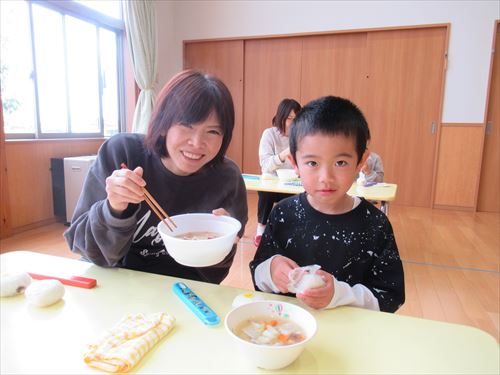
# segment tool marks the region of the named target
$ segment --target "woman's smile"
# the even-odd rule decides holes
[[[201,159],[204,155],[205,154],[194,153],[186,151],[181,151],[181,152],[185,158],[190,159],[188,160],[193,160],[197,161]]]

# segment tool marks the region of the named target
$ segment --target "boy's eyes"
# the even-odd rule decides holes
[[[335,164],[336,167],[344,167],[349,165],[347,161],[343,160],[338,160],[340,161],[336,161]],[[310,167],[315,167],[319,165],[318,162],[312,160],[305,162],[305,164]]]

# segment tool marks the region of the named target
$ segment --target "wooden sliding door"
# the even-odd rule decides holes
[[[362,111],[366,107],[367,93],[367,73],[368,69],[367,50],[367,33],[359,32],[360,33],[338,34],[304,37],[302,53],[301,86],[301,105],[321,96],[330,95],[343,97],[353,101]]]
[[[272,119],[281,100],[285,98],[290,98],[300,101],[300,79],[302,38],[281,38],[278,39],[250,40],[245,42],[245,76],[244,99],[244,137],[243,170],[248,173],[261,173],[258,154],[260,138],[264,129],[272,126]]]
[[[446,26],[416,29],[377,31],[368,33],[367,47],[368,51],[367,58],[369,63],[367,91],[368,98],[365,114],[369,123],[372,135],[371,149],[380,154],[383,160],[386,180],[398,184],[397,203],[415,206],[431,207],[435,156],[438,130],[441,116],[441,105],[444,76],[447,33]]]
[[[398,184],[397,204],[431,207],[432,201],[437,141],[440,123],[443,92],[448,26],[444,25],[426,27],[403,29],[393,29],[285,37],[248,39],[224,41],[192,42],[185,43],[185,67],[199,67],[215,73],[225,79],[237,98],[240,88],[243,92],[242,113],[242,139],[234,142],[231,152],[241,151],[241,169],[248,173],[261,173],[258,156],[258,148],[263,129],[270,127],[278,104],[284,98],[294,98],[304,105],[311,100],[326,95],[344,96],[358,105],[367,118],[372,134],[370,148],[381,155],[385,167],[386,181]]]
[[[186,42],[184,45],[184,69],[196,68],[216,76],[222,80],[227,86],[232,94],[235,110],[235,125],[232,140],[226,155],[233,160],[242,168],[243,151],[243,46],[244,42],[241,40],[232,40],[230,41],[196,42]]]

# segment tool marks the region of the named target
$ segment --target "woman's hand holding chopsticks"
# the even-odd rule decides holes
[[[113,197],[116,198],[116,202],[120,208],[125,205],[123,209],[119,211],[110,203],[112,209],[120,213],[126,209],[129,203],[141,203],[144,199],[151,209],[171,232],[176,225],[154,198],[145,188],[146,182],[142,179],[143,171],[142,167],[136,167],[133,171],[129,170],[126,164],[122,162],[120,170],[116,170],[106,181],[106,189],[108,193],[108,201],[110,196],[110,191],[113,193]],[[108,179],[109,181],[110,190],[108,192]]]
[[[106,186],[107,198],[114,213],[119,214],[123,212],[127,208],[130,203],[134,204],[138,204],[145,199],[143,188],[146,184],[142,177],[143,175],[143,171],[142,167],[138,167],[133,170],[122,168],[114,171],[106,180]]]

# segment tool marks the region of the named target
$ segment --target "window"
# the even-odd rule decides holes
[[[98,1],[35,1],[1,0],[0,5],[0,43],[0,84],[4,118],[4,131],[7,138],[103,137],[112,135],[120,131],[124,123],[123,74],[122,35],[124,28],[121,18],[121,4],[118,0]]]

